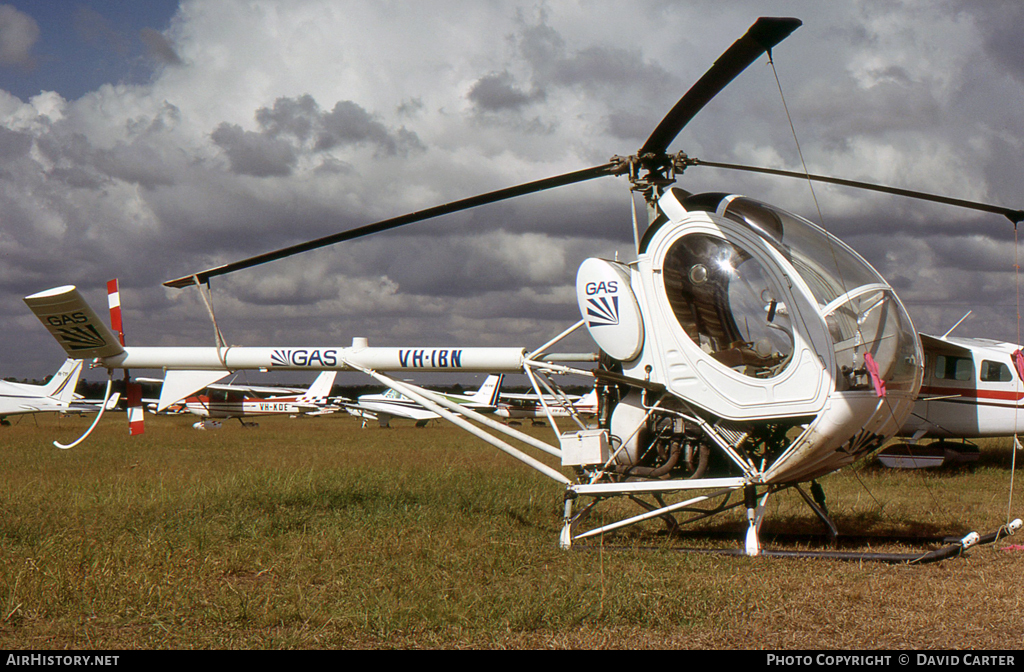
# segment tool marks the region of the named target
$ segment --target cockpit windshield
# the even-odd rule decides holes
[[[877,364],[879,381],[888,389],[911,389],[915,376],[916,335],[909,318],[884,279],[859,255],[843,243],[806,219],[746,197],[733,197],[725,208],[724,215],[753,229],[783,254],[804,280],[818,304],[834,343],[837,359],[837,390],[869,389],[874,386],[871,370]]]
[[[775,207],[744,197],[736,197],[730,201],[724,212],[726,217],[744,224],[755,230],[784,254],[805,281],[821,307],[828,305],[837,298],[856,288],[870,284],[886,284],[884,279],[848,246],[807,220]]]
[[[682,237],[671,246],[664,261],[663,279],[667,297],[678,322],[691,340],[718,362],[748,376],[762,378],[776,376],[790,360],[794,347],[791,323],[777,284],[756,259],[732,242],[720,237],[701,233],[693,233]]]

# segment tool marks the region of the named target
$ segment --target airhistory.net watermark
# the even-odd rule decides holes
[[[66,655],[44,654],[12,654],[7,656],[5,665],[46,666],[69,666],[73,667],[90,666],[118,666],[119,655]]]

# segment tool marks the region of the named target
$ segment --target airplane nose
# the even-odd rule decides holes
[[[506,418],[510,417],[510,414],[508,410],[504,408],[499,408],[493,412],[499,417]]]

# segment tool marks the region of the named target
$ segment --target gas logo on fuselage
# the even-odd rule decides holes
[[[274,350],[271,356],[272,366],[293,367],[335,367],[338,361],[336,349],[318,349]]]
[[[585,284],[585,291],[588,296],[593,296],[599,294],[616,294],[618,291],[618,282],[614,280],[609,281],[589,282]]]
[[[600,297],[587,299],[587,314],[589,327],[606,326],[614,326],[619,324],[619,307],[618,296],[604,296]]]

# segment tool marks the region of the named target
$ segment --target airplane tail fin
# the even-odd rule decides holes
[[[598,403],[597,390],[595,388],[580,398],[575,405],[579,412],[588,413],[596,413],[598,408]]]
[[[49,396],[66,405],[73,400],[73,395],[83,368],[83,361],[78,359],[69,359],[65,362],[44,387],[42,391],[45,396]]]
[[[306,391],[301,396],[302,400],[315,401],[326,401],[332,390],[337,372],[335,371],[322,371]]]
[[[503,379],[503,374],[498,375],[490,375],[485,381],[478,391],[471,395],[471,400],[475,403],[483,405],[497,407],[501,386]]]

